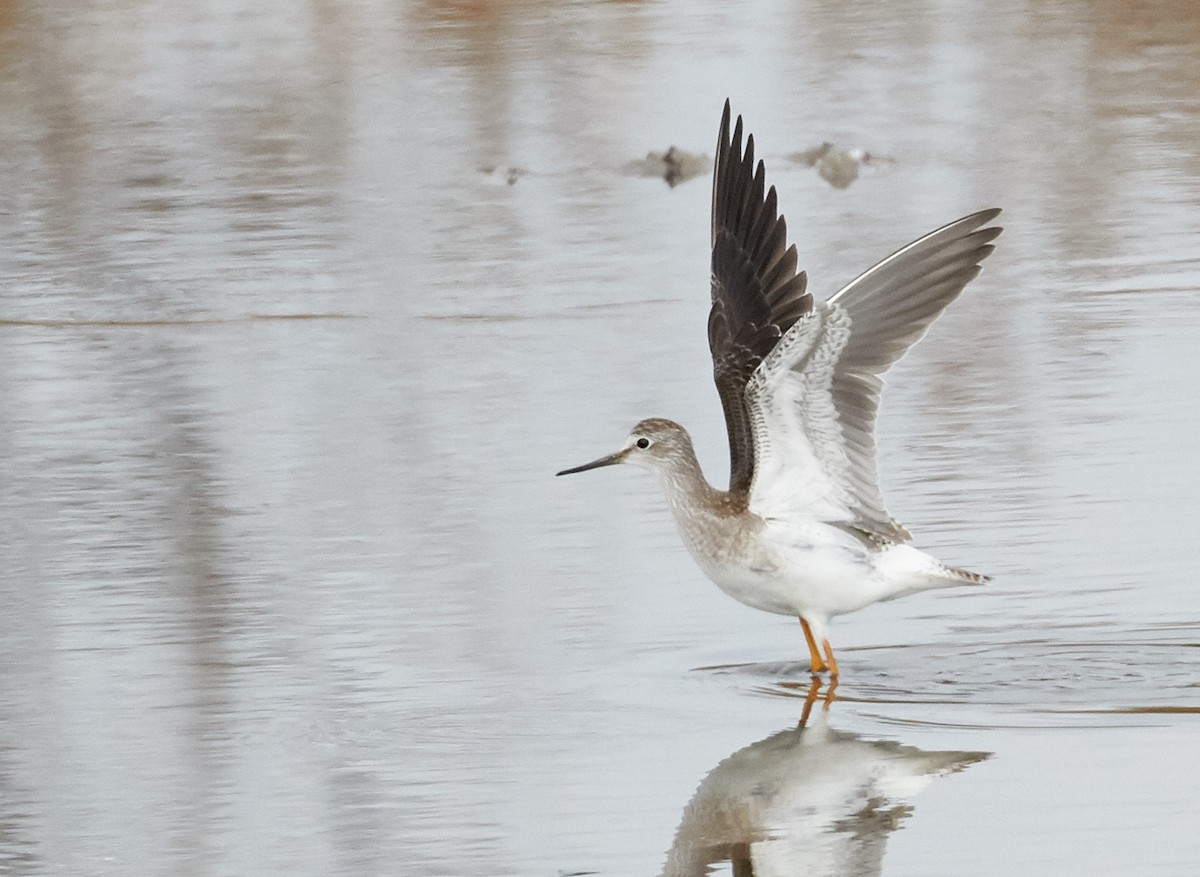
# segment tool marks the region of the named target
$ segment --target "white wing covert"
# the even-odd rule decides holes
[[[919,339],[942,311],[981,270],[980,264],[991,252],[1000,227],[983,227],[1001,212],[989,209],[958,220],[906,246],[852,281],[792,326],[754,372],[746,386],[745,402],[753,433],[754,461],[748,508],[764,518],[803,518],[847,525],[882,543],[909,541],[909,532],[888,514],[879,490],[875,430],[883,373]]]

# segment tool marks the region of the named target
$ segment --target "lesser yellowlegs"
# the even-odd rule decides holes
[[[650,469],[660,480],[685,544],[706,575],[728,594],[754,608],[800,618],[814,672],[839,672],[828,635],[828,620],[874,603],[929,589],[986,582],[987,576],[948,566],[910,544],[910,533],[887,513],[878,484],[875,430],[883,373],[911,347],[981,268],[1002,229],[988,225],[1001,211],[985,210],[957,220],[900,249],[819,304],[815,304],[778,210],[775,188],[765,189],[763,162],[755,164],[752,134],[742,147],[742,117],[730,135],[730,105],[725,103],[715,161],[712,215],[712,304],[707,327],[716,385],[723,404],[729,438],[731,474],[729,491],[714,489],[703,476],[687,431],[664,418],[641,420],[618,452],[557,474],[562,475],[626,462]]]

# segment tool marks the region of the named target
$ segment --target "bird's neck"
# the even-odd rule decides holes
[[[672,459],[669,465],[659,468],[656,472],[676,521],[685,534],[701,521],[735,514],[744,509],[744,503],[735,495],[712,487],[705,478],[694,452]]]

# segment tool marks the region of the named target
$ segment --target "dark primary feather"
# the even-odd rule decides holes
[[[747,136],[744,153],[742,147],[743,124],[740,115],[730,138],[730,103],[726,100],[715,158],[712,216],[712,306],[707,327],[714,366],[714,379],[724,408],[730,444],[730,492],[748,492],[753,476],[753,439],[744,397],[745,386],[752,373],[790,326],[813,309],[813,298],[806,290],[806,275],[797,271],[796,247],[787,245],[785,219],[777,213],[777,197],[773,186],[764,193],[764,165],[760,160],[755,167],[753,136]]]

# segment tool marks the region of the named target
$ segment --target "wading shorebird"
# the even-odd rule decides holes
[[[712,213],[711,298],[708,333],[716,386],[724,408],[730,447],[730,490],[712,488],[701,472],[688,432],[675,422],[654,418],[639,422],[618,452],[556,474],[563,475],[621,463],[639,465],[657,475],[686,546],[706,575],[731,597],[762,611],[799,617],[809,649],[813,673],[839,671],[828,637],[829,619],[879,602],[934,588],[985,583],[987,576],[951,567],[910,545],[911,534],[886,511],[878,483],[875,428],[884,372],[911,347],[980,270],[1002,228],[989,225],[1001,211],[993,208],[959,219],[898,250],[818,305],[807,290],[806,273],[798,272],[795,246],[788,246],[774,186],[765,190],[763,162],[755,166],[753,135],[747,136],[743,152],[740,115],[730,136],[730,105],[726,100],[715,158]]]

